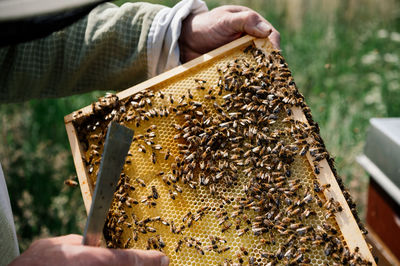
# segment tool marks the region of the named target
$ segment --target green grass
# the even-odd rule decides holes
[[[267,18],[281,33],[283,54],[287,60],[296,82],[311,108],[314,118],[319,124],[328,149],[336,158],[338,172],[345,180],[362,212],[365,205],[367,175],[355,161],[355,156],[361,154],[370,117],[381,117],[400,116],[400,34],[400,3],[395,1],[365,1],[355,7],[348,1],[271,1],[249,0],[233,2],[253,8]],[[96,92],[88,94],[58,99],[34,100],[27,103],[0,105],[1,123],[0,134],[0,159],[6,176],[21,248],[25,250],[32,240],[40,237],[70,233],[82,233],[85,220],[85,213],[79,189],[66,187],[62,182],[67,178],[74,176],[75,172],[63,121],[63,116],[90,103],[103,93]],[[209,7],[217,7],[217,1],[208,2]],[[164,4],[172,5],[178,1],[168,1]]]

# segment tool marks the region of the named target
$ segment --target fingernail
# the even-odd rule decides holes
[[[163,256],[161,259],[161,266],[168,266],[169,264],[169,258],[167,256]]]
[[[256,26],[256,28],[263,34],[269,33],[268,34],[271,32],[271,27],[266,23],[262,21],[263,22],[259,22]]]

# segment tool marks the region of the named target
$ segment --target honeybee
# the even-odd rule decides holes
[[[198,245],[196,245],[195,248],[200,255],[204,255],[205,254],[203,249]]]
[[[164,248],[165,247],[165,243],[162,238],[161,235],[157,235],[156,238],[158,239],[158,243],[160,247],[160,248]]]
[[[154,185],[151,187],[152,191],[152,195],[154,199],[158,199],[159,195],[157,190],[155,186]]]
[[[180,249],[182,244],[183,244],[183,240],[181,239],[180,239],[177,244],[174,250],[175,250],[175,251],[177,254]]]
[[[138,182],[140,186],[141,185],[143,187],[147,186],[146,185],[144,181],[140,178],[136,178],[136,182]]]
[[[124,246],[125,249],[129,248],[131,240],[130,236],[125,243]]]
[[[164,183],[168,185],[168,186],[172,184],[171,183],[168,178],[167,176],[163,176],[162,179],[164,182]]]
[[[217,251],[218,253],[222,253],[227,251],[230,250],[230,247],[228,246],[221,248],[218,250]]]
[[[171,199],[175,200],[177,195],[177,193],[176,192],[171,190],[170,188],[169,190],[169,194]]]
[[[169,159],[167,158],[169,158],[171,154],[170,149],[168,149],[165,154],[164,159],[167,160]]]
[[[66,179],[64,182],[64,184],[70,187],[76,187],[78,186],[78,182],[72,179]]]
[[[243,235],[249,231],[249,228],[246,227],[246,228],[239,229],[238,232],[238,236],[242,236]]]
[[[139,147],[138,149],[139,151],[140,152],[146,153],[146,147],[145,149],[144,145],[140,144],[138,145]]]
[[[207,81],[206,80],[198,79],[194,79],[195,82],[201,84],[205,84]]]
[[[173,186],[177,192],[182,193],[183,191],[181,187],[176,184],[173,185]]]
[[[157,94],[161,99],[164,99],[164,94],[160,91],[158,91]]]
[[[244,247],[240,247],[241,252],[246,256],[248,256],[248,252]]]
[[[155,150],[161,150],[162,148],[162,146],[158,144],[154,145],[151,147]]]
[[[136,230],[133,230],[132,233],[132,237],[134,240],[135,241],[139,240],[138,239],[138,235]]]
[[[230,229],[232,225],[233,224],[229,222],[224,224],[223,225],[221,231],[223,233]]]

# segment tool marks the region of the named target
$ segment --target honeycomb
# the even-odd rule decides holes
[[[84,160],[91,183],[95,184],[108,122],[114,120],[134,130],[134,136],[104,228],[104,235],[109,248],[121,248],[158,249],[170,257],[170,265],[344,265],[365,265],[372,264],[355,251],[348,249],[335,218],[335,214],[344,210],[339,203],[325,197],[323,191],[330,189],[329,185],[321,185],[315,176],[320,170],[317,165],[309,162],[304,154],[311,154],[315,162],[325,159],[331,160],[319,136],[318,127],[311,119],[309,110],[294,83],[285,61],[278,51],[271,49],[266,53],[250,44],[233,50],[213,60],[124,99],[110,94],[92,105],[92,114],[82,117],[74,122],[84,154]],[[293,117],[294,108],[302,108],[310,123],[297,122]]]

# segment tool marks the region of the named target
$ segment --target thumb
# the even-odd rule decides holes
[[[233,30],[237,33],[246,33],[253,36],[261,38],[266,38],[272,33],[273,27],[267,22],[257,13],[251,10],[241,11],[243,12],[229,13],[229,21],[228,23]]]
[[[115,258],[115,261],[110,261],[110,265],[131,265],[156,266],[169,266],[169,261],[168,257],[164,254],[160,252],[152,250],[148,251],[143,250],[125,249],[126,250],[119,249],[114,250],[110,250],[116,255],[112,257]]]
[[[148,251],[141,250],[127,249],[111,249],[95,247],[85,246],[69,246],[69,256],[73,257],[76,265],[86,265],[84,266],[92,265],[123,266],[127,265],[156,266],[169,266],[169,261],[168,257],[164,254],[160,252],[152,250]]]

